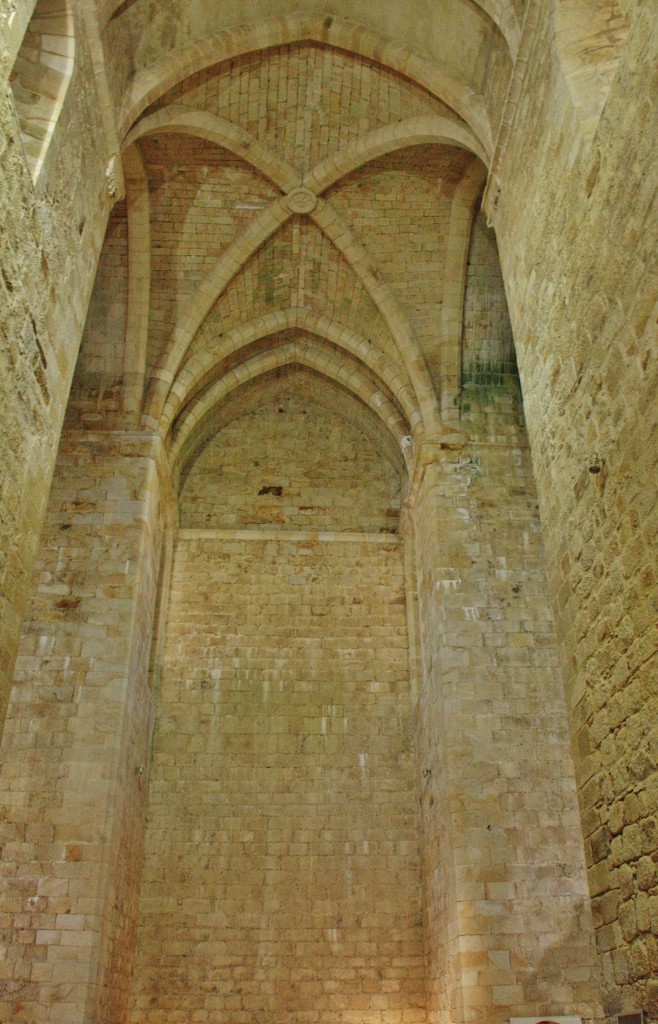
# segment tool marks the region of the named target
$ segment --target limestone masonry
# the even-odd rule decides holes
[[[29,0],[0,1],[0,1024],[507,1024],[513,1018],[614,1024],[622,1012],[658,1022],[658,260],[658,11],[650,0]]]

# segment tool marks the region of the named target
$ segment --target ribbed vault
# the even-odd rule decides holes
[[[491,136],[481,99],[454,75],[338,18],[321,20],[293,16],[260,23],[258,31],[220,32],[138,70],[125,96],[124,113],[130,277],[142,287],[131,288],[127,319],[133,335],[126,346],[126,406],[148,427],[160,431],[176,460],[215,406],[230,401],[236,387],[282,366],[303,366],[327,377],[378,416],[397,440],[412,434],[418,443],[441,436],[440,404],[454,403],[454,346],[459,346],[459,299],[445,275],[462,274],[470,230],[470,204],[465,222],[454,218],[461,191],[479,187]],[[511,16],[500,3],[486,13],[499,25]],[[447,321],[455,333],[446,338]]]
[[[0,724],[3,733],[0,1021],[78,1024],[499,1024],[521,1020],[601,1022],[626,1008],[657,1017],[656,851],[655,500],[656,149],[655,4],[641,0],[0,0],[0,204],[0,400],[4,440],[0,494]]]

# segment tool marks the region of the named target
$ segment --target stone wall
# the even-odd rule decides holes
[[[658,1015],[658,921],[651,909],[658,897],[655,866],[658,846],[656,748],[658,710],[655,680],[657,651],[655,541],[658,530],[656,495],[656,304],[658,297],[654,250],[657,227],[655,140],[658,26],[651,3],[637,5],[627,44],[593,137],[584,135],[555,55],[550,7],[537,4],[523,94],[499,171],[503,185],[495,220],[517,349],[549,567],[549,575],[571,712],[571,728],[598,942],[605,975],[604,998],[607,1013],[640,1007]]]
[[[362,733],[377,752],[382,735],[405,755],[329,781],[350,809],[391,769],[408,837],[414,786],[421,793],[422,845],[389,852],[369,803],[362,813],[390,890],[401,871],[407,901],[386,902],[368,874],[378,915],[355,914],[344,951],[355,974],[331,979],[321,994],[327,1014],[386,1020],[506,1018],[515,1013],[600,1016],[557,656],[566,690],[606,1015],[643,1007],[658,1016],[656,693],[656,308],[656,18],[649,0],[448,0],[390,5],[364,0],[310,0],[301,16],[296,0],[154,5],[150,0],[74,4],[74,71],[43,163],[21,143],[21,126],[40,105],[11,74],[35,3],[0,0],[0,410],[0,722],[4,712],[84,316],[88,326],[37,569],[3,747],[2,1016],[13,1021],[121,1021],[128,1010],[152,707],[148,678],[156,589],[166,608],[167,572],[157,581],[164,508],[155,499],[167,476],[159,443],[182,462],[217,429],[229,445],[210,442],[182,486],[187,525],[219,527],[230,533],[183,537],[163,694],[190,678],[196,733],[211,748],[211,676],[196,676],[182,598],[185,557],[204,586],[209,561],[225,589],[237,564],[249,580],[231,615],[263,591],[272,597],[277,641],[288,640],[290,596],[307,587],[304,631],[321,622],[321,684],[357,684],[335,655],[334,641],[353,643],[365,679],[379,654],[364,616],[379,614],[401,660],[400,580],[405,577],[414,687],[423,682],[415,727],[407,689],[380,719],[374,692],[359,706]],[[252,915],[242,963],[213,961],[218,987],[250,965],[240,1008],[206,990],[197,1013],[257,1016],[252,986],[265,966],[285,984],[286,1012],[307,1014],[334,941],[323,927],[338,905],[330,900],[311,916],[315,978],[292,976],[281,937]],[[355,732],[322,732],[322,706],[300,705],[301,719],[280,702],[270,724],[239,687],[225,699],[247,720],[300,735],[358,754]],[[123,151],[129,195],[113,212],[93,302],[91,286],[115,184],[104,172],[118,145],[113,120],[128,130],[142,111],[150,133]],[[340,614],[357,568],[376,582],[337,636],[314,589],[324,580]],[[395,524],[400,440],[419,461],[412,501],[404,513],[404,574]],[[510,304],[548,564],[546,579],[503,292]],[[312,369],[279,414],[262,401],[272,380],[297,359]],[[185,1011],[173,989],[197,978],[170,962],[169,995],[149,1011],[151,1024]],[[245,614],[231,633],[255,638],[230,671],[251,666],[264,623]],[[504,271],[478,208],[482,157],[492,160],[484,208],[495,225]],[[251,468],[217,494],[214,483],[226,449]],[[428,1004],[423,1010],[418,890],[418,856],[422,864]],[[265,481],[248,442],[263,432],[278,443]],[[304,402],[322,376],[334,380],[304,432]],[[301,687],[307,664],[291,644],[283,674]],[[147,913],[140,964],[161,954]],[[463,435],[438,429],[433,388],[452,427],[461,413]],[[307,183],[320,194],[289,196],[305,171],[326,157]],[[144,390],[149,437],[108,432],[137,428]],[[189,892],[168,920],[202,913]],[[190,724],[175,701],[164,707],[184,736]],[[153,792],[155,808],[168,773],[163,752]],[[136,1013],[143,1014],[154,970],[150,960]],[[355,853],[359,882],[369,871],[370,851]],[[396,926],[412,957],[387,944]],[[314,766],[305,747],[294,784]],[[335,847],[330,871],[349,887]],[[282,415],[296,428],[296,446],[277,424]],[[232,532],[284,528],[287,537]],[[407,760],[411,735],[418,737],[418,763]],[[286,838],[290,873],[301,852]],[[250,867],[263,884],[256,850]]]
[[[79,1024],[90,1019],[111,1024],[124,1018],[131,973],[153,709],[148,673],[163,523],[156,447],[110,435],[72,434],[64,435],[36,568],[33,594],[25,626],[2,746],[3,874],[0,903],[5,955],[0,963],[0,1017],[4,1020]]]
[[[600,990],[561,675],[546,581],[535,491],[517,387],[513,384],[471,390],[463,424],[467,440],[428,463],[411,507],[415,533],[423,660],[423,681],[418,710],[418,758],[421,789],[429,1011],[432,1019],[505,1021],[514,1016],[578,1014],[588,1021],[601,1017]]]
[[[517,376],[515,351],[495,235],[492,229],[487,228],[484,214],[480,209],[474,218],[469,249],[465,287],[462,341],[462,405],[468,405],[471,388],[496,387],[512,376]],[[481,393],[477,389],[474,393],[479,406]],[[468,408],[462,408],[469,422]]]
[[[2,234],[0,245],[0,404],[4,414],[0,454],[3,470],[0,519],[0,724],[4,719],[22,621],[28,597],[29,582],[47,499],[67,397],[110,203],[104,174],[107,152],[89,46],[80,22],[76,22],[76,54],[73,87],[68,90],[58,123],[36,183],[32,181],[21,138],[21,128],[9,80],[19,42],[11,28],[25,23],[24,10],[16,21],[3,10],[0,25],[0,204],[2,208]],[[76,137],[76,146],[67,145],[64,140]]]
[[[391,498],[399,486],[396,473],[367,437],[317,404],[310,395],[275,381],[257,412],[237,419],[212,438],[190,469],[181,497],[182,526],[213,527],[180,530],[173,572],[165,654],[154,747],[135,977],[134,1024],[189,1021],[250,1022],[255,1020],[417,1022],[425,1021],[425,982],[415,764],[402,548]],[[282,494],[258,495],[258,484],[282,488]]]
[[[299,1021],[425,1021],[425,994],[416,798],[402,568],[399,544],[380,534],[323,540],[301,533],[181,531],[174,568],[166,653],[155,738],[132,1022],[248,1022],[263,1018]]]
[[[397,532],[401,499],[399,473],[366,436],[318,403],[327,389],[307,381],[304,387],[298,377],[292,384],[283,381],[267,389],[257,412],[240,417],[216,435],[195,460],[180,494],[180,521],[183,528],[221,528],[269,526],[295,530]]]

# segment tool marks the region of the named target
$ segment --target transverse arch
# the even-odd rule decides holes
[[[346,326],[304,309],[291,308],[270,313],[238,326],[223,338],[219,351],[215,353],[205,352],[183,366],[168,395],[158,428],[164,437],[182,408],[207,382],[218,362],[260,340],[286,330],[299,329],[331,343],[365,365],[375,378],[379,378],[403,410],[412,431],[416,431],[423,422],[414,391],[402,364],[392,362],[389,356],[376,346]]]
[[[301,364],[290,363],[254,377],[234,390],[207,412],[187,434],[184,443],[178,450],[172,469],[175,491],[179,492],[199,452],[211,438],[224,428],[244,416],[260,410],[269,391],[282,378],[312,390],[312,403],[337,416],[357,430],[362,431],[385,456],[402,478],[408,477],[411,466],[404,456],[400,445],[375,413],[329,377]]]
[[[331,379],[353,395],[376,414],[402,448],[402,439],[409,435],[409,426],[399,410],[383,392],[353,360],[344,358],[338,361],[325,351],[306,341],[292,341],[271,351],[259,354],[235,367],[213,384],[190,405],[178,419],[170,439],[170,458],[173,464],[177,463],[191,433],[203,418],[236,389],[258,376],[288,365],[298,365],[305,366]],[[406,448],[405,457],[410,458],[410,450]]]
[[[186,78],[221,61],[241,56],[246,53],[299,42],[312,42],[336,47],[366,58],[401,74],[422,86],[453,109],[476,135],[486,154],[490,155],[493,149],[493,133],[483,99],[466,81],[443,66],[363,27],[334,18],[310,17],[297,14],[261,22],[257,28],[240,28],[225,30],[175,51],[148,67],[138,71],[125,95],[120,123],[122,132],[127,134],[145,109]]]

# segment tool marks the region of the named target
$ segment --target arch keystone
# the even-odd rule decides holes
[[[284,204],[291,214],[297,214],[306,215],[311,213],[315,210],[318,200],[317,195],[310,189],[306,187],[298,187],[289,192],[284,200]]]

